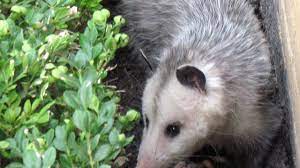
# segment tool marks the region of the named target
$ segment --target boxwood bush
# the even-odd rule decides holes
[[[125,21],[121,16],[110,17],[110,12],[102,7],[99,0],[0,0],[0,160],[9,168],[17,168],[21,167],[36,168],[59,167],[81,167],[102,168],[117,167],[121,165],[113,165],[113,161],[119,156],[124,154],[124,147],[133,141],[133,137],[126,137],[125,132],[131,129],[140,116],[135,110],[129,110],[124,116],[118,113],[118,103],[120,98],[113,87],[107,85],[104,81],[111,68],[108,63],[114,58],[117,49],[125,46],[128,42],[128,35],[119,32]]]

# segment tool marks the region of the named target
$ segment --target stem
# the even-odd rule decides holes
[[[75,168],[72,157],[71,156],[69,148],[67,148],[67,155],[69,159],[71,162],[71,167],[74,168]]]
[[[90,163],[91,168],[94,168],[94,160],[93,160],[91,147],[90,140],[90,133],[87,133],[87,144],[88,150],[87,148],[88,151],[87,152],[89,157]]]
[[[0,122],[0,131],[1,129],[4,134],[6,138],[7,137],[8,137],[11,131],[10,128],[4,125],[3,126]]]

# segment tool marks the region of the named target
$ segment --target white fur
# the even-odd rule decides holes
[[[144,131],[144,136],[140,151],[139,160],[147,160],[147,158],[156,158],[157,160],[151,160],[152,163],[158,162],[152,165],[160,165],[167,164],[171,158],[175,158],[179,156],[184,156],[190,154],[187,150],[203,144],[202,140],[209,136],[210,131],[218,127],[222,122],[216,120],[222,118],[226,115],[224,110],[222,112],[223,92],[223,88],[224,86],[216,67],[212,64],[208,64],[204,65],[195,65],[204,72],[207,77],[206,94],[200,92],[196,89],[189,88],[179,83],[174,72],[163,90],[162,90],[156,95],[159,82],[156,75],[148,81],[144,94],[143,101],[143,107],[144,115],[147,115],[150,121],[149,129]],[[179,137],[172,139],[169,138],[164,135],[164,130],[166,125],[179,120],[183,125]],[[155,110],[153,105],[156,105],[156,112]]]

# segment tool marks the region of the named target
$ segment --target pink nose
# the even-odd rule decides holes
[[[139,157],[138,162],[136,168],[158,168],[157,165],[156,160],[152,159],[151,159],[148,157]]]
[[[153,162],[152,163],[148,160],[139,160],[137,164],[137,167],[135,168],[155,168],[152,166]]]

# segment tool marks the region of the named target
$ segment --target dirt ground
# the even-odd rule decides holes
[[[135,59],[131,59],[127,56],[128,50],[124,49],[120,50],[113,64],[117,65],[116,69],[112,71],[109,76],[109,81],[108,79],[109,84],[117,87],[120,92],[121,98],[120,107],[120,111],[125,113],[128,109],[132,108],[136,110],[141,111],[141,98],[144,85],[146,78],[146,68],[142,65]],[[138,151],[139,145],[141,140],[143,124],[142,119],[136,126],[133,131],[128,134],[135,136],[134,142],[126,148],[126,155],[128,162],[122,167],[127,168],[135,167]]]

